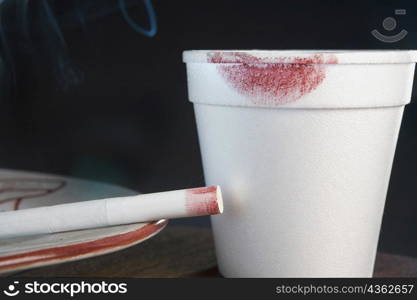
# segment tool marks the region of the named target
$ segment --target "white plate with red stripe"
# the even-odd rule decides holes
[[[0,274],[9,273],[32,268],[87,258],[120,250],[142,242],[160,232],[167,224],[166,219],[153,222],[141,223],[67,232],[61,233],[4,239],[0,239]],[[5,211],[89,200],[111,197],[125,196],[137,194],[137,192],[118,186],[54,175],[4,169],[0,169],[0,212]]]

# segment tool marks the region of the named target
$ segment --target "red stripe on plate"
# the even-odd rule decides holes
[[[101,253],[114,248],[126,247],[147,238],[161,230],[166,226],[167,222],[166,220],[162,220],[150,223],[138,229],[122,234],[107,237],[96,240],[59,247],[49,248],[0,257],[0,271],[19,269],[23,266],[27,267],[36,264],[44,262],[53,261],[84,256],[95,253]]]

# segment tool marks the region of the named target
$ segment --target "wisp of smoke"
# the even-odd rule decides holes
[[[89,22],[118,11],[131,29],[147,37],[154,37],[157,32],[157,19],[151,0],[76,0],[70,1],[48,0],[0,0],[0,100],[18,87],[18,70],[17,65],[21,62],[17,58],[24,58],[25,62],[30,61],[33,67],[37,67],[51,73],[59,89],[66,90],[81,83],[83,79],[83,74],[77,66],[73,63],[63,29],[71,27],[80,27],[85,29]],[[148,20],[148,26],[139,25],[129,14],[129,8],[136,5],[142,5],[146,12]]]

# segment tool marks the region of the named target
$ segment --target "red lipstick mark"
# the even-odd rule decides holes
[[[246,95],[251,96],[251,101],[256,104],[273,104],[278,105],[293,102],[317,88],[322,83],[326,76],[325,68],[327,64],[337,64],[337,58],[330,54],[324,56],[319,54],[304,58],[290,57],[281,57],[274,59],[272,63],[270,58],[260,58],[248,54],[236,52],[212,52],[208,54],[208,62],[220,64],[218,69],[227,82],[240,93]]]
[[[204,187],[191,189],[186,190],[186,210],[189,215],[196,216],[217,214],[220,213],[220,210],[217,197],[217,186],[212,186],[208,187]]]
[[[41,179],[19,178],[11,178],[7,179],[0,179],[0,204],[5,203],[10,201],[14,201],[14,210],[18,210],[20,205],[21,201],[25,199],[32,198],[42,197],[55,192],[63,188],[66,184],[65,180],[57,179]]]

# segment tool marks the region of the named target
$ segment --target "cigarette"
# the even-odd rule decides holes
[[[0,238],[6,238],[69,231],[117,225],[152,221],[156,220],[208,215],[223,213],[223,204],[220,186],[204,187],[164,192],[94,200],[50,206],[3,212],[0,213]]]

